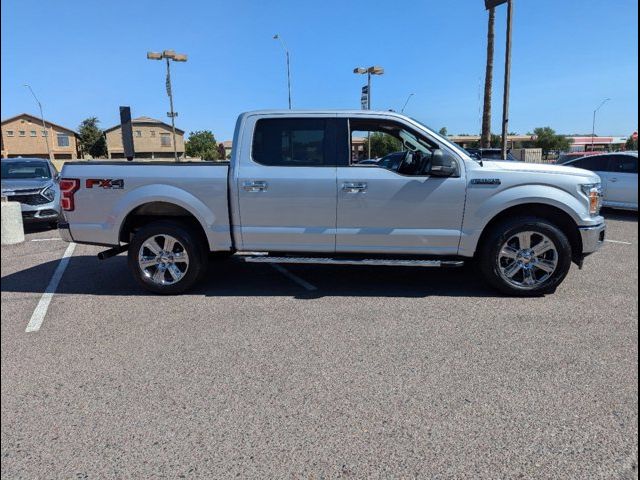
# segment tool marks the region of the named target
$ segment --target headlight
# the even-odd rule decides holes
[[[46,188],[42,191],[42,195],[50,201],[50,202],[54,200],[55,198],[55,192],[52,186]]]
[[[580,185],[582,193],[586,196],[589,202],[589,212],[593,217],[599,214],[601,208],[602,198],[602,191],[600,183],[594,183],[590,184],[584,184]]]

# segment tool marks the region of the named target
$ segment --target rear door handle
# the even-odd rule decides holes
[[[343,191],[347,192],[348,193],[358,193],[365,192],[367,189],[367,184],[364,182],[345,182],[342,186]]]
[[[618,181],[618,178],[613,177],[615,178],[610,178],[610,182],[614,183]]]
[[[248,192],[263,192],[267,190],[268,185],[266,181],[247,181],[243,182],[243,189]]]

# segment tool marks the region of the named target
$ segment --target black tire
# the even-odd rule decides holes
[[[143,288],[157,294],[172,295],[183,293],[194,285],[205,274],[207,263],[207,247],[194,230],[187,225],[178,221],[161,220],[147,224],[135,233],[128,249],[128,261],[129,267],[135,279]],[[180,265],[180,269],[184,268],[180,280],[174,281],[170,271],[164,274],[164,279],[175,283],[159,284],[148,273],[155,273],[158,267],[151,267],[147,269],[145,274],[139,264],[139,257],[142,245],[153,237],[158,243],[163,240],[163,235],[173,237],[177,242],[175,249],[178,253],[185,252],[189,263]]]
[[[525,217],[506,221],[497,225],[489,232],[479,249],[479,267],[486,280],[495,288],[505,294],[525,297],[538,296],[554,292],[565,278],[569,271],[572,259],[572,248],[567,236],[556,226],[548,220],[536,217]],[[551,255],[555,260],[556,264],[555,269],[547,278],[544,271],[535,270],[534,275],[539,275],[540,284],[528,286],[515,285],[516,277],[511,282],[502,274],[504,258],[500,259],[500,253],[504,245],[517,234],[524,232],[534,232],[533,238],[542,238],[542,234],[552,241],[556,253],[550,252],[543,255]],[[523,272],[516,275],[524,275]]]

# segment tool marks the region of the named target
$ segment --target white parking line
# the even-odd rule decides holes
[[[30,241],[34,242],[45,241],[60,241],[63,239],[59,237],[55,237],[57,238],[41,238],[31,239]]]
[[[271,263],[270,265],[276,270],[291,280],[298,284],[304,288],[309,291],[314,291],[318,289],[311,284],[299,277],[292,273],[288,270],[278,264]]]
[[[618,244],[628,245],[632,245],[632,243],[631,242],[621,241],[606,239],[605,238],[605,242],[613,243]]]
[[[33,313],[25,331],[28,332],[37,332],[40,328],[47,313],[49,305],[73,253],[76,246],[76,243],[70,243],[63,255],[47,287]]]

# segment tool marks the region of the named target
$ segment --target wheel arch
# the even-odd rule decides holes
[[[572,251],[572,259],[575,263],[579,263],[582,259],[583,246],[582,239],[578,226],[573,217],[560,208],[552,205],[541,203],[525,203],[509,207],[501,211],[492,217],[490,221],[484,227],[477,243],[475,251],[476,256],[492,230],[498,225],[509,218],[524,217],[538,217],[546,220],[558,227],[567,237],[570,243]]]
[[[179,205],[175,203],[162,200],[155,200],[140,204],[130,210],[125,216],[121,223],[118,238],[120,242],[129,243],[133,234],[140,228],[152,222],[160,220],[167,220],[176,221],[191,228],[197,235],[203,245],[209,246],[209,242],[207,237],[205,228],[195,214],[183,206]]]

